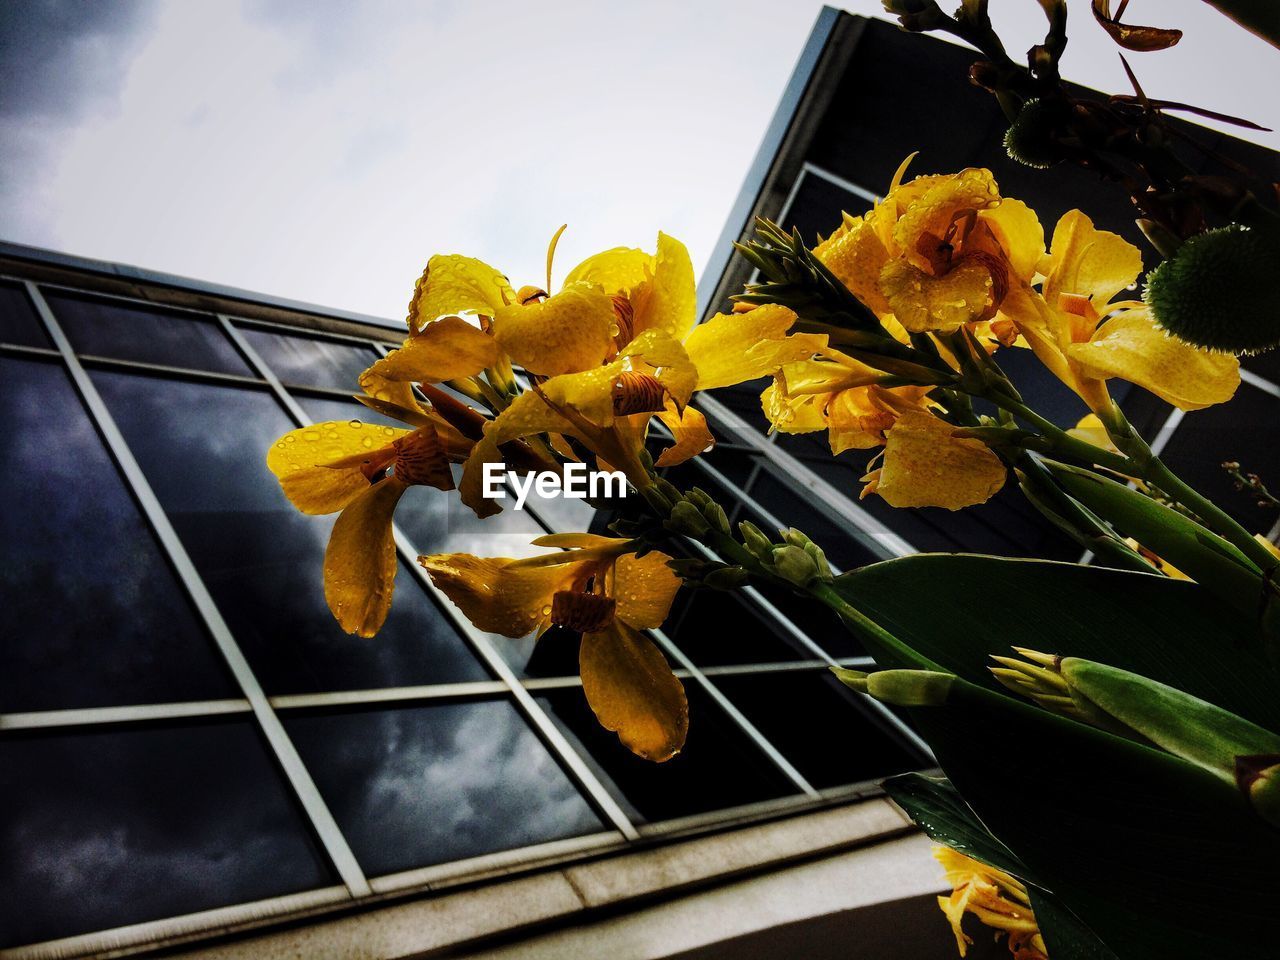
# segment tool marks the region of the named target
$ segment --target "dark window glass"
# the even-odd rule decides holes
[[[79,353],[177,367],[251,376],[252,371],[213,319],[119,301],[111,301],[46,291],[45,297],[73,347]]]
[[[9,283],[0,283],[0,342],[48,348],[52,345],[24,289],[20,285]]]
[[[240,332],[281,381],[294,384],[324,387],[354,392],[359,391],[358,380],[360,374],[375,362],[379,356],[372,347],[245,327]]]
[[[235,696],[219,660],[59,363],[0,357],[0,418],[5,423],[0,460],[0,592],[5,598],[0,627],[0,711],[17,712]]]
[[[824,670],[716,677],[714,682],[763,734],[814,786],[825,788],[866,781],[932,765],[887,730],[887,721]]]
[[[569,738],[573,740],[634,822],[656,822],[791,795],[796,789],[767,758],[692,680],[684,681],[690,707],[690,727],[686,747],[674,758],[659,765],[636,757],[620,744],[616,735],[600,727],[580,688],[556,691],[538,699]]]
[[[870,203],[863,197],[847,190],[823,176],[809,171],[804,171],[783,223],[784,228],[789,232],[797,227],[806,243],[816,245],[819,236],[826,237],[833,233],[840,225],[842,211],[858,216],[870,207]]]
[[[93,377],[217,603],[269,693],[293,693],[488,679],[487,675],[402,562],[392,611],[377,638],[365,639],[344,634],[328,610],[323,597],[322,558],[333,520],[301,515],[289,503],[263,462],[268,446],[293,427],[269,392],[99,371]],[[410,490],[404,501],[436,491]]]
[[[1220,465],[1227,460],[1239,461],[1244,472],[1257,473],[1272,492],[1280,490],[1280,445],[1270,435],[1280,421],[1280,398],[1248,384],[1242,384],[1233,399],[1226,403],[1187,413],[1175,430],[1161,454],[1172,470],[1199,492],[1226,510],[1252,532],[1267,533],[1277,518],[1275,511],[1257,507],[1257,500],[1246,492],[1236,491],[1230,478]]]
[[[668,636],[698,665],[714,665],[789,661],[801,658],[795,649],[784,640],[764,616],[755,612],[749,601],[730,593],[708,590],[682,590],[664,627]],[[813,654],[805,650],[802,658],[811,659]]]
[[[15,946],[282,895],[335,883],[250,723],[239,721],[156,728],[46,734],[9,734],[0,740],[0,930],[0,946]]]
[[[604,826],[554,760],[507,701],[490,701],[363,712],[288,717],[286,725],[365,872],[380,875],[598,831]]]

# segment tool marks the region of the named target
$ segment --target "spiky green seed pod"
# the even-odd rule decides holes
[[[1065,158],[1063,150],[1057,141],[1056,136],[1065,118],[1065,113],[1060,105],[1033,99],[1026,102],[1005,134],[1004,145],[1009,157],[1025,165],[1039,169],[1051,167]]]
[[[1280,305],[1274,285],[1275,271],[1280,261],[1280,228],[1233,225],[1194,236],[1181,245],[1175,256],[1163,262],[1148,275],[1144,296],[1158,324],[1178,338],[1196,346],[1235,353],[1264,351],[1280,344]]]

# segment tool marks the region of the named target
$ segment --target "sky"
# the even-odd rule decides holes
[[[402,318],[414,281],[432,253],[461,253],[487,260],[519,284],[543,283],[546,242],[562,222],[570,224],[556,255],[558,278],[587,254],[618,245],[651,248],[660,229],[685,241],[699,270],[709,255],[822,3],[809,0],[686,0],[682,2],[406,0],[0,0],[0,238],[391,318]],[[1280,126],[1280,53],[1219,15],[1202,0],[1134,0],[1125,19],[1187,31],[1177,48],[1130,57],[1148,93]],[[1116,49],[1090,17],[1087,0],[1069,0],[1071,38],[1062,67],[1067,78],[1101,89],[1128,92]],[[1043,17],[1035,0],[997,0],[992,12],[1010,50],[1024,50],[1043,34]],[[880,16],[876,0],[845,3],[852,12]],[[1235,132],[1279,150],[1277,133]]]

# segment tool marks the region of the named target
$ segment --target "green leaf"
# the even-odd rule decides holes
[[[913,773],[896,776],[885,781],[884,788],[888,794],[930,838],[976,860],[1015,876],[1026,884],[1039,927],[1054,960],[1115,960],[1115,955],[1064,906],[1051,894],[1037,886],[1024,864],[1006,847],[990,833],[948,780]]]
[[[878,563],[837,578],[831,585],[835,592],[933,664],[991,690],[1003,690],[988,672],[990,654],[1007,654],[1014,645],[1106,663],[1173,686],[1272,730],[1280,730],[1280,684],[1275,669],[1255,645],[1251,628],[1217,603],[1200,585],[1154,575],[1053,562],[964,555],[918,555]],[[883,669],[918,666],[868,632],[860,637]]]

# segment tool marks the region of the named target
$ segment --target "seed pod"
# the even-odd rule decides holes
[[[1061,161],[1065,155],[1063,149],[1056,139],[1065,119],[1065,113],[1059,105],[1034,99],[1026,102],[1005,134],[1004,144],[1009,157],[1030,167],[1041,169],[1050,167]]]

